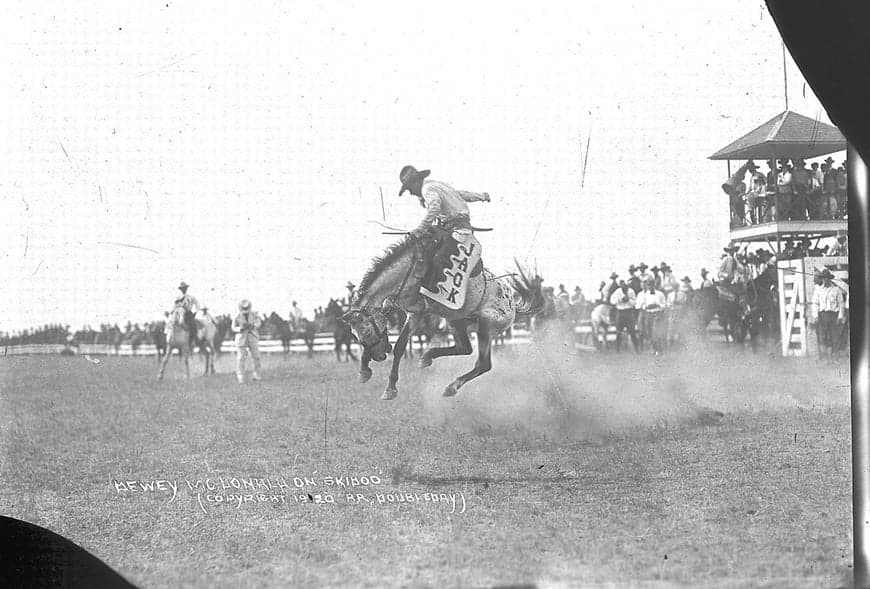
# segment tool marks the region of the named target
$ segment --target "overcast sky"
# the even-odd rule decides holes
[[[7,4],[1,25],[4,152],[0,166],[0,274],[3,278],[0,332],[53,321],[72,324],[152,320],[171,305],[180,279],[217,313],[233,311],[239,298],[251,298],[259,311],[286,314],[294,298],[307,312],[344,292],[345,281],[359,282],[371,258],[396,238],[381,235],[381,187],[388,225],[411,228],[423,214],[415,198],[398,197],[398,171],[408,162],[461,189],[490,192],[493,202],[471,204],[473,223],[496,229],[480,236],[487,265],[497,272],[509,269],[513,257],[536,263],[547,282],[590,289],[614,269],[624,275],[629,262],[667,263],[697,281],[699,267],[713,265],[728,237],[728,207],[720,186],[726,176],[725,163],[706,160],[714,151],[784,110],[781,41],[761,0],[721,3],[675,2],[518,3],[300,2],[183,2],[93,3]],[[787,64],[790,110],[830,122],[789,57]]]

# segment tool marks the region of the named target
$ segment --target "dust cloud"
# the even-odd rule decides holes
[[[713,425],[731,413],[789,407],[849,404],[848,361],[836,366],[821,365],[813,359],[780,357],[772,350],[758,354],[719,342],[699,343],[655,357],[647,351],[636,355],[631,351],[593,353],[574,350],[567,337],[555,330],[535,333],[531,344],[507,345],[493,350],[493,370],[465,385],[453,399],[440,396],[446,384],[473,367],[476,356],[439,358],[425,371],[414,368],[415,376],[403,385],[420,391],[424,407],[433,424],[450,426],[476,432],[531,432],[557,435],[584,440],[630,435],[661,425],[688,423]]]

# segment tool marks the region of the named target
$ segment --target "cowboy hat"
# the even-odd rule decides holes
[[[251,301],[247,300],[248,299],[243,299],[239,304],[239,309],[243,311],[247,311],[251,309]]]
[[[691,278],[687,276],[684,276],[681,280],[682,282],[687,283],[691,283]]]
[[[619,276],[616,272],[612,272],[610,276],[610,279],[615,279]]]
[[[823,161],[826,163],[833,163],[834,161],[835,160],[831,157],[829,156]]]
[[[409,190],[411,184],[417,179],[422,180],[426,178],[432,172],[429,170],[418,171],[414,166],[407,165],[402,168],[400,174],[401,188],[399,194],[400,197],[406,190]]]
[[[628,271],[631,273],[633,273],[638,268],[633,264],[632,264],[628,267]]]
[[[656,273],[660,271],[660,270],[659,266],[653,266],[653,267],[649,269],[654,273]]]
[[[705,268],[701,268],[700,273],[703,275],[708,273],[708,270]]]
[[[638,266],[639,269],[643,270],[649,268],[649,266],[644,263],[646,262],[641,262]]]
[[[829,270],[829,269],[825,268],[824,269],[820,271],[817,275],[821,278],[826,278],[833,279],[834,277],[833,273]]]
[[[578,286],[575,286],[574,292],[582,291],[580,290],[582,289]]]
[[[356,285],[350,281],[348,281],[345,288],[352,289],[356,288]]]
[[[179,289],[188,288],[189,286],[185,281],[181,281],[181,282],[178,287]]]
[[[660,268],[662,271],[667,270],[671,270],[671,267],[668,265],[664,263],[663,262],[660,266]]]
[[[732,242],[725,246],[723,249],[726,252],[735,252],[739,250],[739,246],[737,245]]]
[[[203,313],[208,311],[209,308],[207,306],[203,306],[202,305],[201,310]]]

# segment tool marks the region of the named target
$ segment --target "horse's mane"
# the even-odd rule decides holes
[[[383,254],[374,258],[369,268],[364,275],[359,285],[357,299],[363,295],[383,268],[385,266],[393,262],[403,255],[408,248],[413,242],[410,235],[407,235],[387,248]]]

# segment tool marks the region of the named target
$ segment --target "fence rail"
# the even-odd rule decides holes
[[[0,346],[0,356],[64,354],[128,356],[153,356],[158,352],[152,343],[141,344],[134,350],[131,344],[125,343],[117,347],[109,344],[81,344],[69,346],[62,344],[29,344]],[[588,321],[583,321],[574,328],[576,349],[591,351],[594,347],[591,338],[591,327]],[[334,341],[331,333],[317,333],[314,339],[313,353],[328,353],[334,351]],[[530,343],[530,331],[526,329],[514,329],[510,337],[504,339],[504,345],[522,345]],[[284,353],[280,340],[264,339],[259,342],[260,352],[265,354]],[[290,354],[306,354],[309,350],[302,340],[292,340],[290,347]],[[723,338],[723,333],[714,321],[707,329],[708,336]],[[235,346],[232,340],[226,340],[222,345],[222,352],[235,352]],[[616,342],[615,329],[611,327],[606,336],[608,342]],[[390,339],[394,343],[399,332],[390,332]],[[472,342],[477,338],[472,333]],[[359,346],[354,344],[356,350]]]

